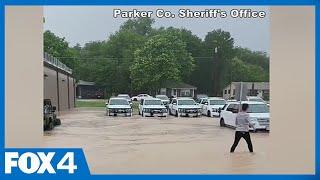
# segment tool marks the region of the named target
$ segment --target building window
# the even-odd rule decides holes
[[[229,88],[228,93],[229,95],[231,93]]]
[[[235,89],[233,89],[233,95],[235,95]]]
[[[227,94],[227,90],[225,90],[224,93]]]

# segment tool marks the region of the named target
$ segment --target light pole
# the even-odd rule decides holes
[[[232,89],[233,75],[232,63],[233,59],[231,59],[230,68],[230,80],[229,78],[230,82],[230,86],[229,90],[230,90],[229,98],[230,100],[232,96],[233,98],[234,93],[233,95]]]
[[[219,67],[218,69],[219,63],[218,55],[219,51],[219,46],[216,46],[214,49],[213,58],[214,56],[213,65],[212,77],[213,83],[213,92],[214,96],[217,96],[218,94],[218,90],[219,88],[218,84],[219,79],[218,75]],[[216,43],[218,41],[214,41],[216,45]]]

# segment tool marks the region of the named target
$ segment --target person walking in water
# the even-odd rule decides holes
[[[254,125],[250,123],[249,119],[249,115],[247,112],[249,105],[245,103],[241,105],[241,111],[237,114],[235,122],[236,127],[235,136],[234,142],[230,150],[230,153],[233,153],[239,142],[241,138],[244,138],[247,143],[249,151],[252,152],[253,152],[253,148],[249,132],[249,126],[250,126]]]

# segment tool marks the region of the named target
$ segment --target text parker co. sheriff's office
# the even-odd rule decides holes
[[[151,18],[155,15],[158,18],[174,18],[177,16],[180,18],[224,18],[228,17],[228,15],[233,18],[262,18],[266,17],[266,12],[264,11],[258,11],[250,9],[233,9],[228,12],[220,9],[208,9],[200,11],[196,11],[188,9],[179,9],[177,14],[167,10],[161,9],[156,9],[155,11],[141,10],[136,9],[128,10],[114,9],[113,12],[113,17],[116,18]]]

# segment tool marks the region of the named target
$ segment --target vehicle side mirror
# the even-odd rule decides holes
[[[107,107],[108,103],[108,102],[106,102],[105,104]]]
[[[56,106],[53,106],[52,109],[52,111],[56,111]]]
[[[177,105],[177,103],[172,103],[173,105]]]

